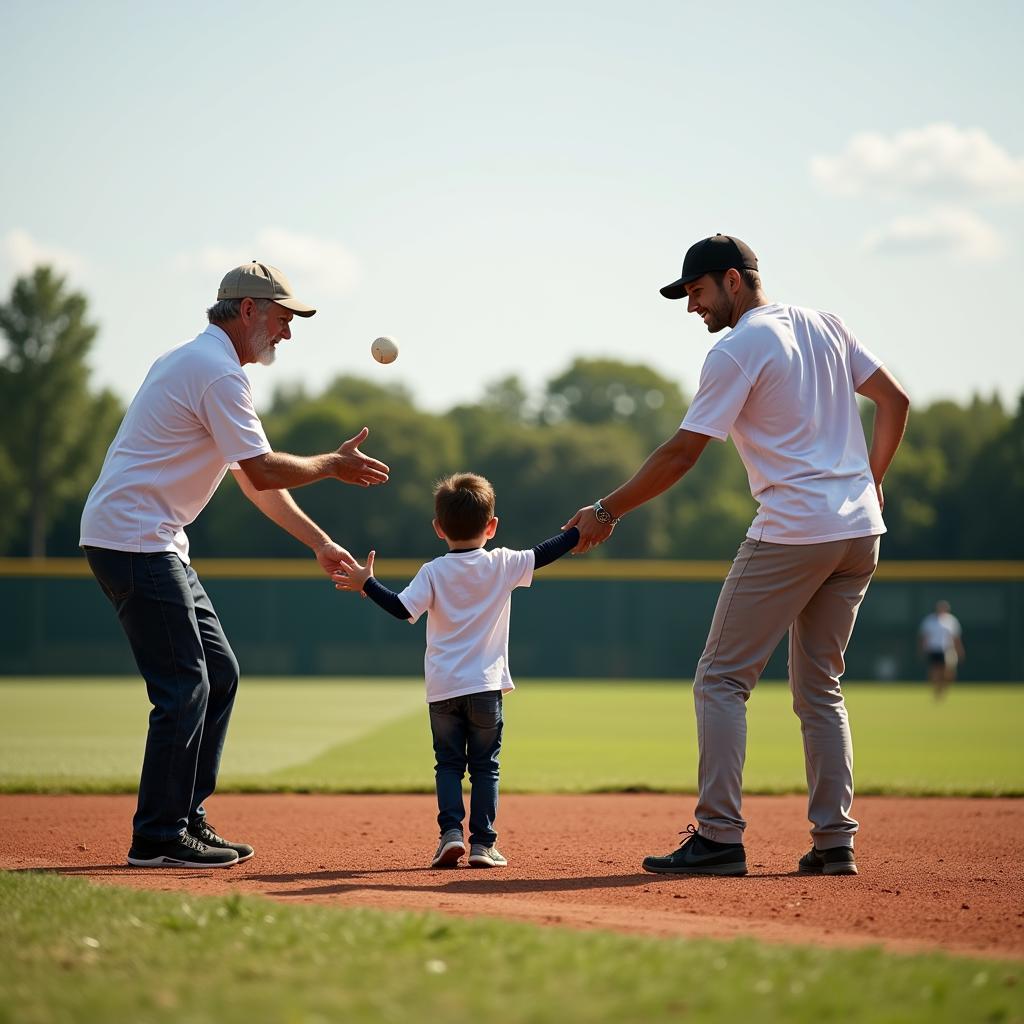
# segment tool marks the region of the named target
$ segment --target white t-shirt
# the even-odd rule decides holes
[[[921,622],[920,631],[923,649],[927,653],[944,653],[955,648],[956,639],[961,636],[961,626],[957,618],[950,613],[931,613]]]
[[[200,336],[169,351],[156,360],[127,411],[86,502],[81,521],[80,545],[135,552],[174,551],[188,564],[188,541],[184,531],[208,503],[231,463],[273,451],[254,408],[250,384],[227,333],[212,324]]]
[[[534,550],[480,549],[462,552],[450,552],[424,565],[399,597],[414,623],[427,612],[427,647],[424,662],[427,703],[482,691],[515,689],[508,667],[509,618],[511,594],[514,588],[531,586],[534,567]]]
[[[746,536],[774,543],[801,545],[885,533],[854,392],[881,364],[834,315],[792,306],[769,304],[746,312],[731,331],[707,353],[697,392],[681,427],[722,441],[730,434],[747,471],[751,492],[760,505]]]

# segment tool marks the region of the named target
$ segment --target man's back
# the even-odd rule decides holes
[[[881,362],[862,347],[838,318],[826,313],[780,304],[770,304],[749,310],[708,354],[697,395],[682,427],[721,439],[731,436],[746,467],[752,494],[761,504],[747,535],[773,543],[806,544],[884,533],[856,400],[855,389],[877,369]]]
[[[224,331],[212,326],[194,339],[158,357],[127,411],[83,511],[81,544],[128,551],[176,551],[187,561],[187,541],[182,528],[195,519],[219,484],[229,463],[268,452],[271,448],[253,407],[248,381]]]

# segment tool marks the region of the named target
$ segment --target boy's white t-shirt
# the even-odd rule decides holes
[[[751,493],[760,505],[746,536],[774,543],[798,545],[875,535],[885,532],[857,407],[855,390],[883,364],[855,338],[836,315],[792,306],[771,304],[746,312],[731,331],[709,351],[702,370],[699,387],[680,427],[723,441],[730,434],[747,470]]]
[[[399,597],[414,624],[422,614],[427,613],[425,668],[426,698],[428,703],[482,691],[515,689],[509,670],[508,642],[511,593],[515,588],[531,586],[534,567],[534,550],[479,549],[449,553],[423,565]]]
[[[81,521],[80,544],[130,552],[175,552],[188,564],[188,541],[184,530],[208,503],[231,463],[273,451],[254,408],[250,384],[228,335],[212,324],[202,334],[157,358],[132,402],[104,460],[101,472],[87,499]]]

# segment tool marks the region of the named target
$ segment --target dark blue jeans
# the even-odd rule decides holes
[[[439,813],[437,818],[441,834],[450,829],[461,829],[465,814],[461,783],[468,766],[471,785],[469,829],[471,842],[491,847],[497,838],[494,828],[498,800],[499,758],[503,728],[501,691],[486,691],[430,703],[429,710],[435,757],[435,781]]]
[[[127,636],[152,705],[132,834],[155,842],[175,838],[189,823],[205,817],[203,802],[214,792],[222,750],[238,683],[239,667],[212,605],[194,570],[173,553],[132,553],[87,546],[85,552],[90,568],[115,610]]]

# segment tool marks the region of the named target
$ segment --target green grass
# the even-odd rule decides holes
[[[432,753],[421,681],[307,681],[246,679],[240,692],[222,766],[220,791],[429,791],[432,787]],[[694,791],[697,757],[692,697],[688,683],[527,681],[505,701],[506,729],[501,783],[505,792]],[[958,686],[942,704],[935,704],[924,684],[875,685],[852,682],[845,685],[853,728],[858,792],[921,795],[1024,795],[1024,757],[1018,740],[1024,725],[1024,686]],[[0,681],[0,791],[135,791],[149,706],[139,681]],[[805,786],[800,730],[784,684],[762,683],[748,703],[747,793],[800,792]]]
[[[646,1021],[874,1022],[1019,1022],[1024,1020],[1024,990],[1020,964],[957,959],[943,955],[895,956],[876,948],[849,950],[762,945],[751,941],[711,942],[648,939],[597,932],[578,932],[482,920],[447,919],[435,915],[283,905],[252,897],[203,898],[92,886],[80,880],[34,873],[0,874],[0,1021],[24,1024],[128,1021],[251,1024],[432,1020],[526,1022]]]

